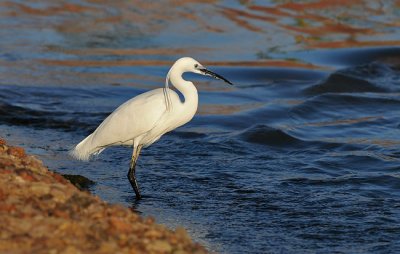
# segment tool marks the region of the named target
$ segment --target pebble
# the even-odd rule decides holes
[[[152,244],[147,246],[146,250],[150,252],[163,253],[171,253],[172,249],[171,245],[166,241],[164,240],[156,240],[158,241],[154,241]]]

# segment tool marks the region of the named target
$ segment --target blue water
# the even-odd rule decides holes
[[[48,36],[37,36],[33,33],[19,37],[8,37],[0,46],[0,136],[38,156],[53,170],[66,174],[80,174],[96,182],[89,191],[112,203],[120,203],[173,228],[180,225],[186,228],[192,237],[212,251],[223,253],[399,253],[400,246],[400,47],[382,46],[311,49],[295,45],[289,38],[280,49],[261,54],[248,54],[265,46],[259,39],[262,35],[252,25],[266,29],[259,19],[253,23],[236,23],[238,29],[229,33],[230,23],[226,24],[214,16],[210,22],[223,32],[194,32],[194,56],[234,83],[233,88],[221,82],[191,74],[184,75],[196,84],[199,90],[200,104],[198,113],[190,123],[166,135],[150,147],[143,150],[137,166],[137,175],[144,199],[137,201],[126,177],[132,149],[117,147],[108,149],[89,163],[76,161],[68,156],[68,150],[93,131],[109,113],[126,100],[147,90],[162,86],[166,72],[175,59],[188,53],[189,44],[178,28],[144,18],[155,31],[165,31],[155,35],[130,25],[113,33],[106,25],[107,35],[69,27],[37,31]],[[48,19],[62,23],[68,14],[52,9],[57,14],[31,14],[14,19],[0,19],[2,25],[16,27],[28,24],[28,29],[37,29],[36,25]],[[201,17],[210,11],[224,13],[240,5],[223,2],[218,6],[203,5]],[[253,40],[244,43],[254,48],[242,48],[237,40],[225,45],[221,33],[232,37],[254,35]],[[268,64],[264,59],[286,60],[286,65]],[[126,49],[126,45],[143,50],[140,57]],[[186,50],[179,52],[180,44],[174,44],[174,33]],[[102,15],[90,9],[88,17]],[[383,40],[392,39],[399,34],[395,32]],[[194,31],[190,22],[184,30]],[[242,19],[254,17],[238,13]],[[195,4],[180,8],[199,8]],[[12,6],[17,13],[22,10]],[[123,19],[131,17],[122,13]],[[282,25],[291,21],[283,19]],[[95,4],[83,5],[95,8]],[[107,51],[108,46],[116,51]],[[371,20],[382,20],[375,16]]]

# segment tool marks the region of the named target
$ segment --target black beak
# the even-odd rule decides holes
[[[210,76],[216,79],[222,80],[231,85],[233,85],[232,83],[220,75],[215,73],[211,71],[206,69],[207,68],[202,68],[198,70],[200,71],[200,72],[205,75]]]

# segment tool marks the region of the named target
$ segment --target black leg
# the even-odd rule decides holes
[[[128,178],[131,185],[134,191],[135,191],[136,197],[137,200],[141,199],[141,196],[136,178],[135,171],[136,163],[141,150],[142,146],[138,146],[137,148],[134,148],[130,164],[130,167],[128,173]]]

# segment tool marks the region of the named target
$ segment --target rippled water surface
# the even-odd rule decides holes
[[[129,1],[58,1],[15,1],[0,2],[0,135],[43,159],[50,168],[62,173],[84,175],[97,183],[90,190],[111,203],[120,203],[171,227],[183,225],[194,239],[213,251],[227,253],[395,253],[400,251],[400,61],[399,1],[391,1],[195,1],[152,3]],[[131,149],[117,147],[108,149],[88,164],[68,157],[67,151],[92,131],[109,113],[126,100],[147,90],[162,86],[165,75],[173,61],[184,55],[191,55],[236,84],[232,87],[220,82],[186,73],[184,78],[193,80],[200,92],[200,105],[198,113],[190,123],[170,133],[142,152],[137,171],[144,199],[137,202],[126,177]]]

